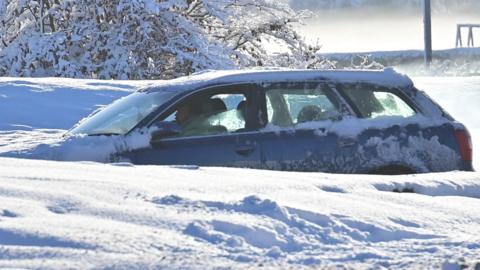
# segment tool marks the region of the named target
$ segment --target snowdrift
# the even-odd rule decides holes
[[[138,88],[149,85],[150,81],[116,81],[94,80],[71,79],[59,78],[12,78],[2,77],[0,80],[0,130],[20,130],[45,129],[68,129],[81,119],[87,116],[98,107],[106,105],[110,103],[114,100],[126,95]]]
[[[334,267],[412,269],[459,269],[461,264],[473,268],[480,258],[480,209],[478,205],[480,197],[480,176],[475,173],[452,173],[389,177],[291,173],[237,169],[185,167],[137,166],[122,164],[71,163],[0,158],[0,268],[40,268],[44,269],[91,268],[139,269],[152,268],[182,269],[249,268],[307,268]]]

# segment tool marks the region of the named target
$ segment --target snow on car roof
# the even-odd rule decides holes
[[[300,70],[278,69],[246,70],[223,70],[207,71],[171,80],[157,81],[150,87],[142,90],[145,91],[184,91],[193,90],[208,86],[243,83],[275,82],[302,81],[316,80],[336,82],[356,82],[371,83],[387,87],[395,87],[400,88],[412,86],[413,82],[405,75],[398,73],[390,67],[383,70]]]

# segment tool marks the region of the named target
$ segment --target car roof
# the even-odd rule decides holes
[[[390,68],[382,70],[302,70],[280,69],[244,70],[210,70],[179,78],[170,80],[155,81],[152,85],[139,91],[152,92],[160,91],[177,92],[188,92],[207,87],[225,85],[249,83],[299,82],[300,81],[323,81],[328,82],[357,83],[370,83],[381,86],[393,88],[404,88],[412,86],[413,82],[405,75],[398,73]]]

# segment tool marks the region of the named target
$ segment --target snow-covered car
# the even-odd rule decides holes
[[[279,70],[227,71],[212,71],[163,82],[138,91],[117,101],[81,122],[68,133],[75,134],[122,136],[126,139],[146,133],[150,139],[146,146],[135,149],[125,149],[114,154],[111,160],[127,160],[135,164],[220,166],[299,171],[316,171],[342,173],[396,174],[450,171],[455,170],[472,171],[472,148],[470,135],[464,125],[456,121],[423,92],[416,89],[409,78],[390,69],[379,71],[332,71]]]

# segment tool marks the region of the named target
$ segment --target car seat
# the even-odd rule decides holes
[[[227,108],[225,104],[222,99],[218,98],[209,99],[209,101],[210,110],[209,114],[216,114],[222,112],[227,111]]]
[[[297,123],[303,123],[308,122],[317,121],[321,118],[322,110],[319,106],[315,105],[307,105],[301,109],[297,117]]]
[[[240,119],[246,120],[247,116],[246,107],[246,101],[244,100],[238,104],[236,109],[237,111],[237,117]]]
[[[205,113],[205,117],[207,118],[221,113],[227,111],[227,108],[225,104],[222,99],[218,98],[213,98],[207,100],[205,108],[207,110]],[[212,125],[207,123],[204,127],[205,134],[203,135],[213,134],[224,133],[228,132],[228,130],[225,126],[221,125]]]
[[[245,125],[246,125],[247,113],[247,106],[246,100],[242,100],[244,101],[239,102],[238,106],[237,104],[236,112],[238,119],[243,120],[244,122],[244,127],[241,128],[236,130],[236,132],[241,132],[246,130]]]

